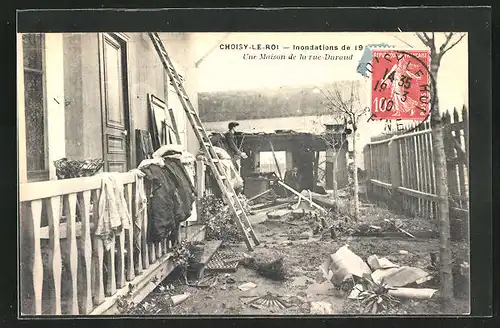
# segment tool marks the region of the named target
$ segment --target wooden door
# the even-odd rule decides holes
[[[100,34],[100,58],[101,92],[103,132],[103,144],[104,170],[110,172],[126,172],[129,168],[129,157],[128,104],[127,100],[128,96],[127,88],[125,47],[121,41],[109,34]]]

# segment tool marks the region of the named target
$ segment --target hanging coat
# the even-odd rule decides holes
[[[158,242],[169,236],[176,226],[176,221],[182,217],[182,203],[180,194],[176,187],[176,183],[168,173],[164,169],[157,165],[150,165],[142,169],[146,176],[146,189],[148,200],[148,229],[147,238],[149,242]]]

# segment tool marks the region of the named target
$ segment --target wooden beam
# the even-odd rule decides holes
[[[272,142],[269,139],[269,142],[271,149],[275,162],[276,168],[277,168],[280,180],[283,180],[283,177],[277,159]]]
[[[328,212],[326,209],[315,203],[310,199],[309,199],[298,192],[284,183],[280,181],[278,181],[278,185],[279,184],[287,189],[296,195],[300,198],[303,199],[308,202],[311,206],[316,208],[324,212]]]

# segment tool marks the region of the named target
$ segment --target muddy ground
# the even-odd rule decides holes
[[[283,255],[287,277],[285,281],[274,281],[260,276],[254,271],[240,265],[235,273],[218,273],[213,280],[218,282],[211,288],[190,287],[182,283],[174,273],[164,281],[133,310],[129,314],[166,315],[302,315],[311,314],[311,302],[325,301],[331,304],[332,315],[363,314],[359,302],[346,299],[348,293],[337,289],[325,279],[319,267],[328,256],[347,244],[351,250],[365,260],[369,255],[376,254],[400,265],[415,266],[425,270],[430,264],[430,252],[439,253],[439,242],[438,238],[415,239],[407,237],[360,237],[338,236],[334,239],[314,236],[310,222],[288,218],[273,220],[266,219],[265,212],[251,218],[261,243],[250,255],[259,259],[275,259]],[[409,231],[435,229],[427,220],[397,216],[386,210],[365,206],[362,210],[362,221],[371,224],[379,222],[381,218],[398,218]],[[411,301],[404,301],[390,311],[382,314],[441,314],[437,301]],[[253,308],[245,303],[252,296],[262,296],[269,292],[279,295],[291,307],[287,308]],[[177,306],[170,308],[166,301],[170,295],[189,293],[190,297]],[[238,254],[248,252],[243,244],[223,245],[223,251],[232,251]],[[465,300],[457,300],[455,313],[468,313],[468,302]],[[237,286],[250,281],[258,286],[247,291],[240,291]],[[460,257],[468,258],[463,245],[459,249]]]

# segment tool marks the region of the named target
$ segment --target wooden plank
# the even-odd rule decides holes
[[[59,224],[59,239],[66,239],[68,235],[68,226],[67,222],[64,222]],[[45,226],[40,228],[40,237],[42,240],[46,240],[50,239],[50,226]],[[83,237],[82,236],[82,223],[80,222],[76,222],[75,235],[76,233],[77,238]],[[92,222],[90,226],[91,231],[94,227],[94,225]],[[60,196],[53,196],[56,197],[62,197]]]
[[[280,180],[283,180],[283,176],[280,168],[279,165],[274,149],[273,145],[271,140],[269,140],[269,145],[270,145],[273,156],[275,162],[276,168],[278,172],[278,177],[279,175]]]
[[[415,139],[415,144],[416,164],[417,174],[416,179],[417,183],[417,187],[416,189],[423,192],[422,185],[422,147],[420,142],[421,136],[422,135],[418,135],[414,137]],[[417,205],[417,213],[422,216],[422,199],[418,198],[416,203]]]
[[[421,198],[436,202],[438,201],[438,197],[436,195],[423,192],[416,190],[411,189],[403,187],[399,187],[398,190],[400,192],[409,196],[416,198]]]
[[[48,265],[49,279],[52,279],[53,287],[49,292],[50,294],[48,298],[50,302],[50,314],[58,315],[62,314],[61,303],[61,286],[62,264],[60,241],[60,232],[61,196],[55,196],[47,200],[47,206],[48,226],[47,237],[49,240],[49,261]]]
[[[68,305],[68,314],[79,315],[78,296],[78,286],[77,282],[78,272],[77,273],[78,265],[78,253],[76,235],[76,213],[77,193],[71,193],[63,196],[66,203],[65,209],[66,211],[66,216],[68,224],[68,240],[67,255],[69,267],[69,271],[70,287]]]
[[[149,249],[147,241],[147,232],[148,222],[147,207],[143,212],[142,220],[141,235],[141,245],[142,261],[143,269],[147,269],[148,268],[150,263],[149,260]]]
[[[125,285],[126,281],[125,276],[125,234],[127,230],[123,229],[117,236],[118,243],[117,241],[116,266],[116,282],[117,288],[121,288]]]
[[[81,285],[80,294],[80,307],[82,314],[87,314],[91,312],[93,308],[92,295],[92,278],[91,274],[92,252],[92,243],[90,231],[91,229],[90,214],[90,209],[91,191],[84,191],[81,195],[82,220],[81,225],[82,231],[81,244],[80,249],[82,254],[81,258],[83,259],[83,276],[80,281]]]
[[[115,294],[117,290],[116,283],[116,257],[115,253],[116,247],[116,238],[114,238],[110,245],[110,248],[105,250],[105,265],[107,270],[106,273],[106,279],[105,292],[106,296],[110,296]]]
[[[430,191],[429,177],[430,173],[429,168],[429,148],[430,146],[428,142],[428,135],[422,135],[422,161],[423,177],[422,182],[423,180],[423,186],[422,188],[423,192],[429,193]],[[430,217],[429,201],[424,199],[424,204],[423,217]]]
[[[405,184],[402,186],[408,188],[411,186],[410,179],[412,173],[411,171],[410,160],[409,147],[409,143],[408,138],[404,138],[404,163],[406,170]],[[407,211],[409,207],[409,199],[407,195],[403,195],[403,201],[402,203],[404,212],[405,211]]]
[[[312,206],[324,212],[327,212],[327,210],[313,202],[313,201],[305,197],[301,194],[296,191],[295,190],[284,183],[280,181],[278,181],[278,183],[299,197],[305,200]]]
[[[176,141],[178,145],[180,145],[182,144],[178,130],[174,113],[174,109],[170,108],[168,110],[170,117],[172,125],[172,129],[176,137]]]
[[[134,201],[133,184],[127,184],[125,188],[127,200],[127,207],[131,215],[132,221],[130,227],[125,231],[126,235],[126,253],[127,251],[126,260],[126,280],[129,281],[133,280],[135,278],[134,255],[134,229],[136,217],[136,210],[133,205]]]
[[[152,243],[148,243],[149,259],[149,263],[152,264],[156,262],[156,254],[155,245]]]
[[[94,305],[98,305],[104,302],[105,298],[104,285],[104,247],[102,239],[100,237],[93,235],[92,240],[93,238],[92,267],[92,292]],[[98,221],[99,217],[98,206],[99,200],[100,190],[92,190],[93,206],[93,216],[92,216],[94,225],[96,225]]]
[[[133,262],[133,266],[130,275],[139,275],[143,272],[142,239],[142,224],[144,212],[141,212],[142,205],[139,201],[138,192],[140,192],[136,183],[134,183],[127,189],[133,197],[132,208],[133,206],[132,215],[132,226],[129,231],[133,236],[131,237],[132,241],[130,243],[131,253],[131,258]]]
[[[373,185],[387,189],[391,189],[392,187],[393,186],[389,183],[384,182],[373,179],[370,179],[370,181]]]
[[[19,184],[20,194],[19,192],[20,197],[19,201],[22,202],[33,200],[37,200],[51,197],[76,193],[88,190],[101,189],[101,178],[99,174],[91,177],[76,178],[70,179],[54,180]],[[127,172],[125,173],[120,173],[120,180],[124,183],[133,183],[135,178],[134,173]]]
[[[157,259],[161,258],[163,254],[162,241],[161,241],[156,244],[157,252]]]
[[[34,299],[34,315],[42,315],[42,300],[43,278],[43,266],[39,230],[41,221],[42,205],[42,200],[32,200],[30,206],[30,214],[31,228],[32,230],[30,236],[32,239],[32,249],[31,268]]]

